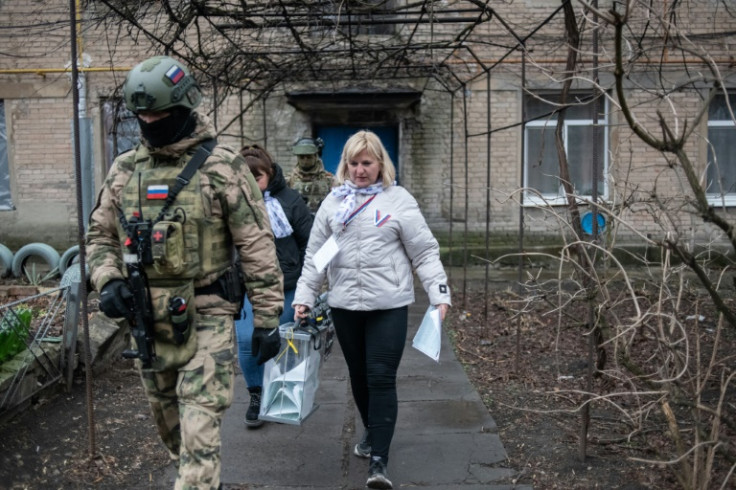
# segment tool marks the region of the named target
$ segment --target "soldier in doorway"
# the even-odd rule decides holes
[[[322,201],[330,191],[333,185],[334,175],[326,170],[320,156],[324,142],[320,139],[300,138],[293,148],[293,152],[297,157],[297,164],[287,179],[287,185],[297,191],[305,200],[312,214],[316,213]]]

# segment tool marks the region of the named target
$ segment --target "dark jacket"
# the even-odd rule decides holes
[[[266,190],[279,201],[293,230],[292,234],[286,237],[275,239],[278,258],[284,277],[284,290],[294,289],[301,273],[313,219],[311,212],[299,193],[287,186],[281,167],[274,162],[274,173]]]

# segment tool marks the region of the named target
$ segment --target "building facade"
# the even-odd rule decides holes
[[[192,70],[205,89],[204,112],[215,121],[220,141],[237,148],[254,142],[265,146],[288,173],[296,162],[290,147],[302,136],[322,137],[326,143],[325,165],[330,169],[350,132],[364,127],[379,132],[397,161],[398,181],[416,197],[431,227],[438,233],[489,234],[494,244],[516,245],[520,233],[542,240],[564,240],[570,228],[569,202],[560,172],[556,139],[562,141],[570,171],[569,180],[583,214],[591,209],[588,203],[595,195],[608,230],[631,242],[673,233],[704,242],[722,240],[722,234],[692,211],[693,193],[677,153],[662,152],[637,135],[621,106],[622,92],[635,121],[657,140],[687,135],[683,148],[710,204],[729,217],[736,202],[736,134],[728,82],[733,80],[734,19],[720,2],[697,1],[678,6],[678,25],[668,24],[666,12],[630,11],[624,47],[626,74],[617,93],[615,34],[611,2],[601,2],[598,57],[594,56],[592,14],[576,4],[574,12],[582,33],[574,72],[569,69],[568,37],[559,1],[508,2],[492,12],[479,10],[475,2],[426,2],[425,15],[406,21],[409,2],[377,2],[391,8],[393,24],[376,15],[346,28],[349,40],[369,40],[361,46],[384,46],[402,40],[407,55],[398,77],[335,76],[315,57],[311,65],[281,67],[279,82],[243,79],[240,92],[196,65]],[[97,2],[80,3],[75,23],[71,21],[68,3],[55,0],[13,1],[0,4],[0,24],[17,35],[0,37],[0,242],[13,250],[29,242],[45,242],[61,251],[78,241],[79,212],[87,215],[113,157],[136,142],[135,121],[120,108],[120,88],[128,69],[147,56],[165,51],[149,35],[161,25],[131,27]],[[281,46],[278,41],[290,30],[279,26],[248,31],[258,53],[298,51],[298,46]],[[78,51],[79,105],[75,107],[69,66],[74,43]],[[690,51],[675,51],[666,41],[668,28],[689,40]],[[379,74],[394,55],[374,54],[384,63],[359,67]],[[79,121],[80,156],[75,156],[74,119]],[[186,53],[186,43],[173,44],[174,51]],[[661,19],[647,30],[646,17]],[[711,101],[707,98],[715,83],[719,89]],[[566,106],[564,120],[558,120],[559,108]],[[412,62],[421,68],[412,77]]]

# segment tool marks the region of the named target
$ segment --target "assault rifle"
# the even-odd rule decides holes
[[[150,237],[152,225],[150,220],[143,220],[134,216],[129,222],[121,212],[120,220],[128,236],[125,244],[127,249],[122,256],[128,275],[127,282],[132,295],[130,303],[130,314],[127,318],[131,325],[131,333],[135,341],[137,350],[129,349],[123,351],[122,356],[129,359],[140,359],[144,370],[150,368],[156,357],[154,339],[154,317],[147,276],[144,268],[144,264],[153,262]]]
[[[122,357],[141,359],[143,369],[150,368],[156,358],[154,338],[154,317],[147,276],[144,267],[152,265],[154,261],[151,244],[152,225],[162,220],[180,192],[190,181],[197,170],[212,152],[217,143],[215,139],[209,139],[202,142],[200,146],[177,177],[173,188],[169,193],[155,220],[144,219],[141,207],[141,174],[138,174],[139,209],[130,220],[126,219],[123,211],[119,209],[119,220],[127,235],[123,257],[128,275],[128,285],[132,293],[131,314],[129,318],[132,333],[138,350],[125,350]]]

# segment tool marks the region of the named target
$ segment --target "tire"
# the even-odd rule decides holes
[[[10,275],[12,271],[12,265],[14,254],[5,246],[0,243],[0,278],[6,277]]]
[[[61,256],[58,265],[59,273],[62,277],[68,268],[76,261],[78,261],[79,250],[80,248],[78,244],[67,249]]]
[[[24,246],[15,253],[12,264],[12,269],[14,277],[21,277],[25,275],[24,266],[27,259],[32,256],[37,256],[44,260],[49,265],[49,271],[55,271],[58,275],[58,268],[60,257],[59,253],[52,247],[43,243],[31,243]]]

